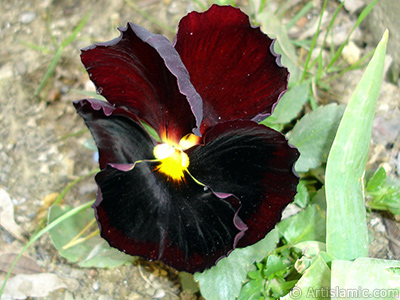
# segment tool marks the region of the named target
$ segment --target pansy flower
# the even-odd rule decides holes
[[[108,101],[86,99],[73,103],[92,134],[99,150],[100,171],[95,178],[99,188],[97,198],[93,206],[102,236],[112,246],[129,254],[163,262],[179,270],[193,273],[210,267],[237,247],[244,247],[255,243],[264,237],[280,219],[282,211],[295,195],[298,177],[292,169],[299,155],[282,134],[257,123],[270,115],[279,98],[287,90],[288,70],[280,65],[279,58],[272,50],[273,41],[256,27],[252,27],[247,16],[237,8],[214,5],[204,13],[191,12],[181,20],[174,43],[137,25],[130,23],[120,30],[121,35],[112,41],[94,45],[82,50],[81,59],[97,89]],[[158,133],[159,140],[147,132],[148,125]]]

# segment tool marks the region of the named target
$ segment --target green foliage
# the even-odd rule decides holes
[[[308,203],[309,203],[309,191],[308,191],[306,186],[306,182],[302,180],[301,179],[297,187],[297,193],[295,197],[294,203],[301,208],[305,208]]]
[[[300,255],[296,248],[290,248],[279,253],[279,255],[273,254],[270,255],[261,262],[256,264],[256,270],[248,272],[248,280],[243,286],[238,297],[238,300],[256,299],[276,299],[285,295],[292,289],[297,280],[300,276],[294,268],[293,265]],[[286,278],[291,278],[291,280],[286,280]]]
[[[326,219],[325,212],[320,209],[318,205],[312,204],[305,209],[301,211],[297,214],[287,219],[281,221],[277,226],[280,233],[290,245],[294,245],[306,241],[318,241],[325,242],[325,227]]]
[[[4,291],[5,286],[9,277],[10,277],[12,271],[23,254],[29,247],[43,235],[62,222],[63,222],[72,216],[88,208],[92,205],[94,201],[90,201],[72,209],[51,222],[44,228],[40,230],[36,233],[32,235],[28,242],[25,246],[20,252],[18,256],[16,257],[7,273],[0,290],[0,299]]]
[[[75,40],[78,34],[83,28],[87,21],[89,17],[89,14],[86,14],[86,15],[79,23],[68,37],[63,40],[59,46],[57,46],[57,49],[43,78],[40,84],[35,93],[37,97],[41,92],[47,83],[50,78],[53,74],[56,67],[66,47]]]
[[[394,183],[388,182],[386,173],[385,169],[382,167],[376,171],[376,172],[368,182],[366,186],[365,192],[368,200],[367,204],[370,208],[378,210],[386,210],[396,215],[400,215],[400,182]]]
[[[322,59],[322,50],[343,2],[338,6],[329,23],[319,54],[312,60],[320,32],[321,22],[328,0],[324,1],[316,32],[311,41],[292,41],[286,31],[302,16],[312,8],[311,0],[300,10],[289,24],[283,24],[280,17],[289,7],[285,4],[273,13],[267,1],[261,0],[254,17],[264,32],[277,39],[274,45],[275,51],[281,55],[282,64],[288,68],[291,74],[288,91],[280,100],[273,113],[263,124],[286,132],[290,143],[297,147],[302,155],[295,166],[301,177],[294,206],[301,211],[280,222],[263,240],[249,247],[235,250],[210,269],[193,275],[182,273],[180,277],[183,288],[195,292],[199,289],[203,297],[208,300],[237,300],[286,299],[330,299],[330,289],[364,289],[372,292],[374,289],[400,291],[397,286],[394,290],[391,284],[400,282],[400,262],[358,257],[367,256],[367,237],[363,188],[363,178],[369,146],[371,127],[381,82],[387,35],[385,34],[374,55],[347,108],[343,105],[330,104],[317,107],[315,90],[319,87],[329,90],[329,80],[363,64],[373,53],[368,54],[353,66],[344,67],[339,65],[340,56],[354,29],[358,27],[375,5],[377,0],[372,1],[363,11],[343,44],[337,49],[333,48],[327,62]],[[93,219],[93,212],[88,209],[91,203],[86,203],[76,208],[53,206],[49,213],[49,222],[46,227],[34,234],[19,256],[43,234],[49,232],[55,246],[63,257],[84,267],[113,267],[135,260],[111,248],[97,235],[67,248],[63,247],[82,233],[82,229]],[[387,210],[395,214],[400,214],[400,184],[391,182],[382,167],[369,180],[364,187],[370,209]],[[39,94],[52,74],[64,48],[73,41],[86,22],[87,16],[57,49],[46,74],[37,90]],[[131,1],[125,2],[148,19],[171,32],[176,31],[153,19]],[[300,45],[309,52],[304,63],[295,48]],[[79,181],[73,181],[63,192],[57,202]],[[208,8],[207,3],[197,0],[196,3],[204,9]],[[220,4],[235,4],[235,0],[220,0]],[[26,44],[43,52],[49,49]],[[99,98],[91,92],[89,96]],[[368,299],[382,299],[377,296]]]
[[[289,142],[298,148],[300,153],[300,157],[296,164],[296,172],[306,172],[319,166],[327,161],[328,154],[330,149],[345,108],[344,105],[329,104],[329,105],[319,107],[302,118],[296,124],[292,131],[288,134]]]
[[[234,300],[239,294],[243,283],[246,279],[247,273],[253,263],[261,261],[266,255],[274,250],[279,239],[278,231],[273,230],[263,239],[254,245],[244,248],[235,250],[226,257],[220,260],[217,265],[201,273],[196,273],[194,277],[199,283],[201,293],[205,299],[220,300]]]
[[[281,55],[281,61],[284,66],[288,68],[290,73],[289,86],[298,84],[300,79],[301,73],[301,68],[299,64],[299,59],[296,53],[295,47],[290,39],[288,35],[287,30],[278,17],[270,10],[266,9],[260,13],[256,16],[256,20],[261,26],[262,30],[272,38],[276,39],[274,46],[274,49],[276,53]]]
[[[359,258],[353,261],[334,260],[332,263],[332,278],[331,285],[332,289],[347,291],[358,291],[358,293],[353,295],[352,299],[397,299],[400,294],[400,276],[398,272],[400,268],[400,261],[369,258]]]
[[[308,99],[309,99],[308,95],[310,87],[310,83],[304,83],[299,85],[292,87],[289,91],[285,93],[279,101],[274,110],[272,115],[270,116],[264,121],[262,123],[268,126],[275,124],[284,124],[289,123],[297,117],[298,117]]]
[[[373,57],[355,91],[350,100],[338,129],[327,163],[325,184],[327,204],[327,252],[338,259],[350,259],[368,256],[368,235],[366,225],[366,217],[362,182],[369,151],[370,139],[376,104],[379,94],[382,79],[388,32],[386,32],[378,46]]]
[[[73,246],[67,248],[63,248],[77,236],[78,236],[82,229],[91,222],[94,218],[92,209],[87,209],[73,215],[50,230],[49,233],[54,245],[62,256],[72,262],[77,264],[82,267],[90,267],[109,268],[116,267],[125,263],[132,262],[136,259],[135,258],[109,246],[108,243],[97,234],[89,239],[82,239],[82,241]],[[63,208],[58,205],[53,205],[49,212],[49,222],[51,222],[72,209],[71,207],[65,207]],[[97,229],[96,225],[92,226],[92,230]]]
[[[310,299],[329,299],[331,298],[319,292],[324,290],[329,292],[330,282],[330,270],[324,259],[318,254],[313,260],[311,264],[302,277],[297,283],[294,289],[288,294],[285,297],[281,298],[285,300],[292,299],[299,299],[303,300]]]

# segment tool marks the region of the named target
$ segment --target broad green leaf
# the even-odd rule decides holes
[[[289,293],[289,294],[280,299],[286,300],[293,299],[293,300],[312,299],[330,299],[330,282],[331,272],[324,260],[321,256],[317,256],[309,268],[305,272],[296,285]]]
[[[310,85],[308,82],[306,82],[299,85],[293,87],[288,90],[282,97],[274,109],[273,114],[266,119],[267,125],[270,123],[275,124],[285,124],[290,122],[297,117],[303,108],[304,104],[307,102]]]
[[[318,190],[316,194],[314,196],[311,201],[312,204],[315,204],[319,206],[322,210],[326,212],[326,201],[325,188],[324,186],[319,190]]]
[[[368,256],[368,234],[366,224],[366,216],[362,182],[368,156],[372,125],[377,101],[379,94],[382,79],[388,32],[385,32],[382,40],[377,47],[375,53],[351,98],[338,129],[336,136],[329,155],[326,170],[326,179],[325,184],[327,204],[327,252],[338,259],[350,260],[360,257]]]
[[[295,196],[294,203],[300,207],[301,208],[305,208],[309,201],[309,194],[306,186],[304,181],[302,180],[301,179],[297,187],[297,193]]]
[[[336,260],[332,261],[332,271],[331,290],[336,291],[336,293],[332,299],[391,299],[397,299],[400,295],[400,275],[395,271],[400,269],[400,261],[396,260],[388,260],[369,258],[359,258],[352,262],[348,261]]]
[[[243,283],[246,279],[249,266],[256,262],[261,260],[274,250],[279,240],[279,235],[277,230],[272,230],[265,238],[254,245],[239,249],[235,249],[229,256],[222,259],[217,263],[217,265],[201,273],[195,273],[194,277],[199,283],[201,293],[204,298],[208,300],[234,300],[239,294]]]
[[[281,21],[273,12],[269,10],[264,11],[256,16],[257,22],[261,24],[262,30],[272,38],[276,38],[277,41],[275,42],[274,47],[275,52],[281,55],[281,61],[283,65],[289,69],[290,75],[289,81],[289,85],[299,82],[301,74],[301,70],[299,64],[299,59],[296,53],[295,47],[290,40],[287,31],[285,27]]]
[[[128,262],[133,262],[135,258],[110,247],[107,242],[98,235],[76,245],[66,249],[62,249],[67,244],[82,231],[82,230],[94,217],[92,208],[87,210],[82,211],[67,219],[49,231],[52,240],[55,246],[61,255],[70,261],[82,267],[106,267],[110,268],[118,266]],[[71,209],[70,207],[61,208],[59,205],[53,205],[49,212],[49,222],[50,222]]]
[[[57,218],[51,222],[48,223],[45,227],[41,229],[37,232],[32,235],[28,242],[22,249],[12,263],[7,273],[1,286],[0,293],[0,298],[1,300],[6,285],[11,273],[21,257],[26,250],[36,241],[44,234],[48,232],[55,227],[77,213],[84,210],[88,208],[92,205],[94,201],[90,201],[72,209],[66,213]]]
[[[318,205],[311,205],[305,209],[301,211],[297,214],[281,221],[277,226],[278,230],[290,245],[294,245],[304,241],[318,241],[325,242],[325,224],[326,220],[325,213],[320,209]]]
[[[297,172],[306,172],[311,169],[316,168],[326,161],[330,149],[338,126],[344,112],[345,106],[343,105],[329,104],[331,105],[321,106],[307,114],[299,121],[288,135],[289,142],[298,148],[300,153],[300,157],[295,166]]]

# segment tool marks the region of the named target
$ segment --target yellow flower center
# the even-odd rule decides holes
[[[199,138],[193,134],[189,134],[181,139],[178,145],[173,145],[175,144],[169,142],[165,143],[159,144],[155,146],[153,151],[155,158],[161,163],[157,166],[156,170],[166,175],[175,181],[180,181],[184,179],[184,173],[187,169],[189,165],[189,158],[187,154],[183,151],[197,144]]]

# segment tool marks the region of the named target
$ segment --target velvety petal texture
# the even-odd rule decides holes
[[[101,227],[101,234],[111,245],[129,254],[138,255],[148,259],[161,261],[181,271],[194,272],[203,270],[214,264],[221,257],[225,255],[235,247],[235,237],[241,233],[240,226],[235,226],[235,210],[229,201],[218,197],[210,190],[205,188],[194,181],[188,174],[180,184],[169,183],[163,175],[155,171],[157,162],[139,162],[131,171],[122,171],[115,168],[108,167],[97,175],[96,179],[101,191],[94,206],[96,210],[98,221]]]
[[[204,112],[204,119],[202,125],[202,133],[206,128],[221,122],[238,119],[245,119],[250,120],[262,116],[266,117],[270,113],[280,97],[287,89],[289,71],[280,65],[279,60],[272,48],[273,41],[257,27],[251,27],[248,16],[236,8],[214,5],[208,11],[201,13],[193,12],[189,14],[180,21],[175,46],[190,75],[191,81],[203,100]]]
[[[120,29],[121,33],[120,37],[109,42],[95,45],[82,50],[81,58],[91,79],[97,87],[97,91],[101,94],[112,104],[118,107],[123,107],[132,112],[151,126],[161,135],[168,139],[178,142],[182,136],[196,130],[199,126],[202,119],[202,101],[190,81],[189,75],[178,54],[169,41],[163,36],[150,33],[145,29],[129,22],[127,27]]]
[[[132,23],[122,29],[120,37],[107,43],[98,44],[82,50],[82,61],[97,89],[109,102],[89,99],[74,102],[75,108],[90,130],[99,150],[100,171],[95,177],[99,190],[94,207],[101,234],[113,247],[132,255],[138,255],[150,260],[159,260],[179,270],[194,273],[211,267],[237,247],[244,247],[255,243],[264,237],[280,219],[282,210],[293,200],[299,178],[294,171],[294,164],[299,155],[282,134],[255,122],[271,113],[280,97],[287,89],[288,73],[272,50],[273,41],[257,28],[251,26],[248,17],[237,8],[214,5],[204,13],[191,13],[181,20],[174,46],[165,38]],[[143,121],[155,129],[162,141],[158,143],[144,128]]]
[[[189,171],[195,178],[218,194],[223,193],[233,194],[240,200],[241,208],[239,212],[239,216],[247,226],[248,230],[238,244],[239,248],[255,243],[269,232],[281,218],[282,210],[293,200],[299,179],[294,171],[294,164],[300,155],[297,149],[289,145],[286,139],[282,134],[263,125],[250,121],[232,121],[216,125],[205,134],[203,146],[195,146],[187,151],[190,161]]]
[[[104,101],[93,99],[87,100],[75,101],[74,105],[79,115],[84,119],[85,123],[90,130],[93,137],[99,150],[99,161],[101,170],[106,168],[107,164],[130,164],[142,159],[154,159],[153,151],[156,141],[147,133],[138,120],[132,113],[124,109],[120,109],[116,108],[109,103]]]

